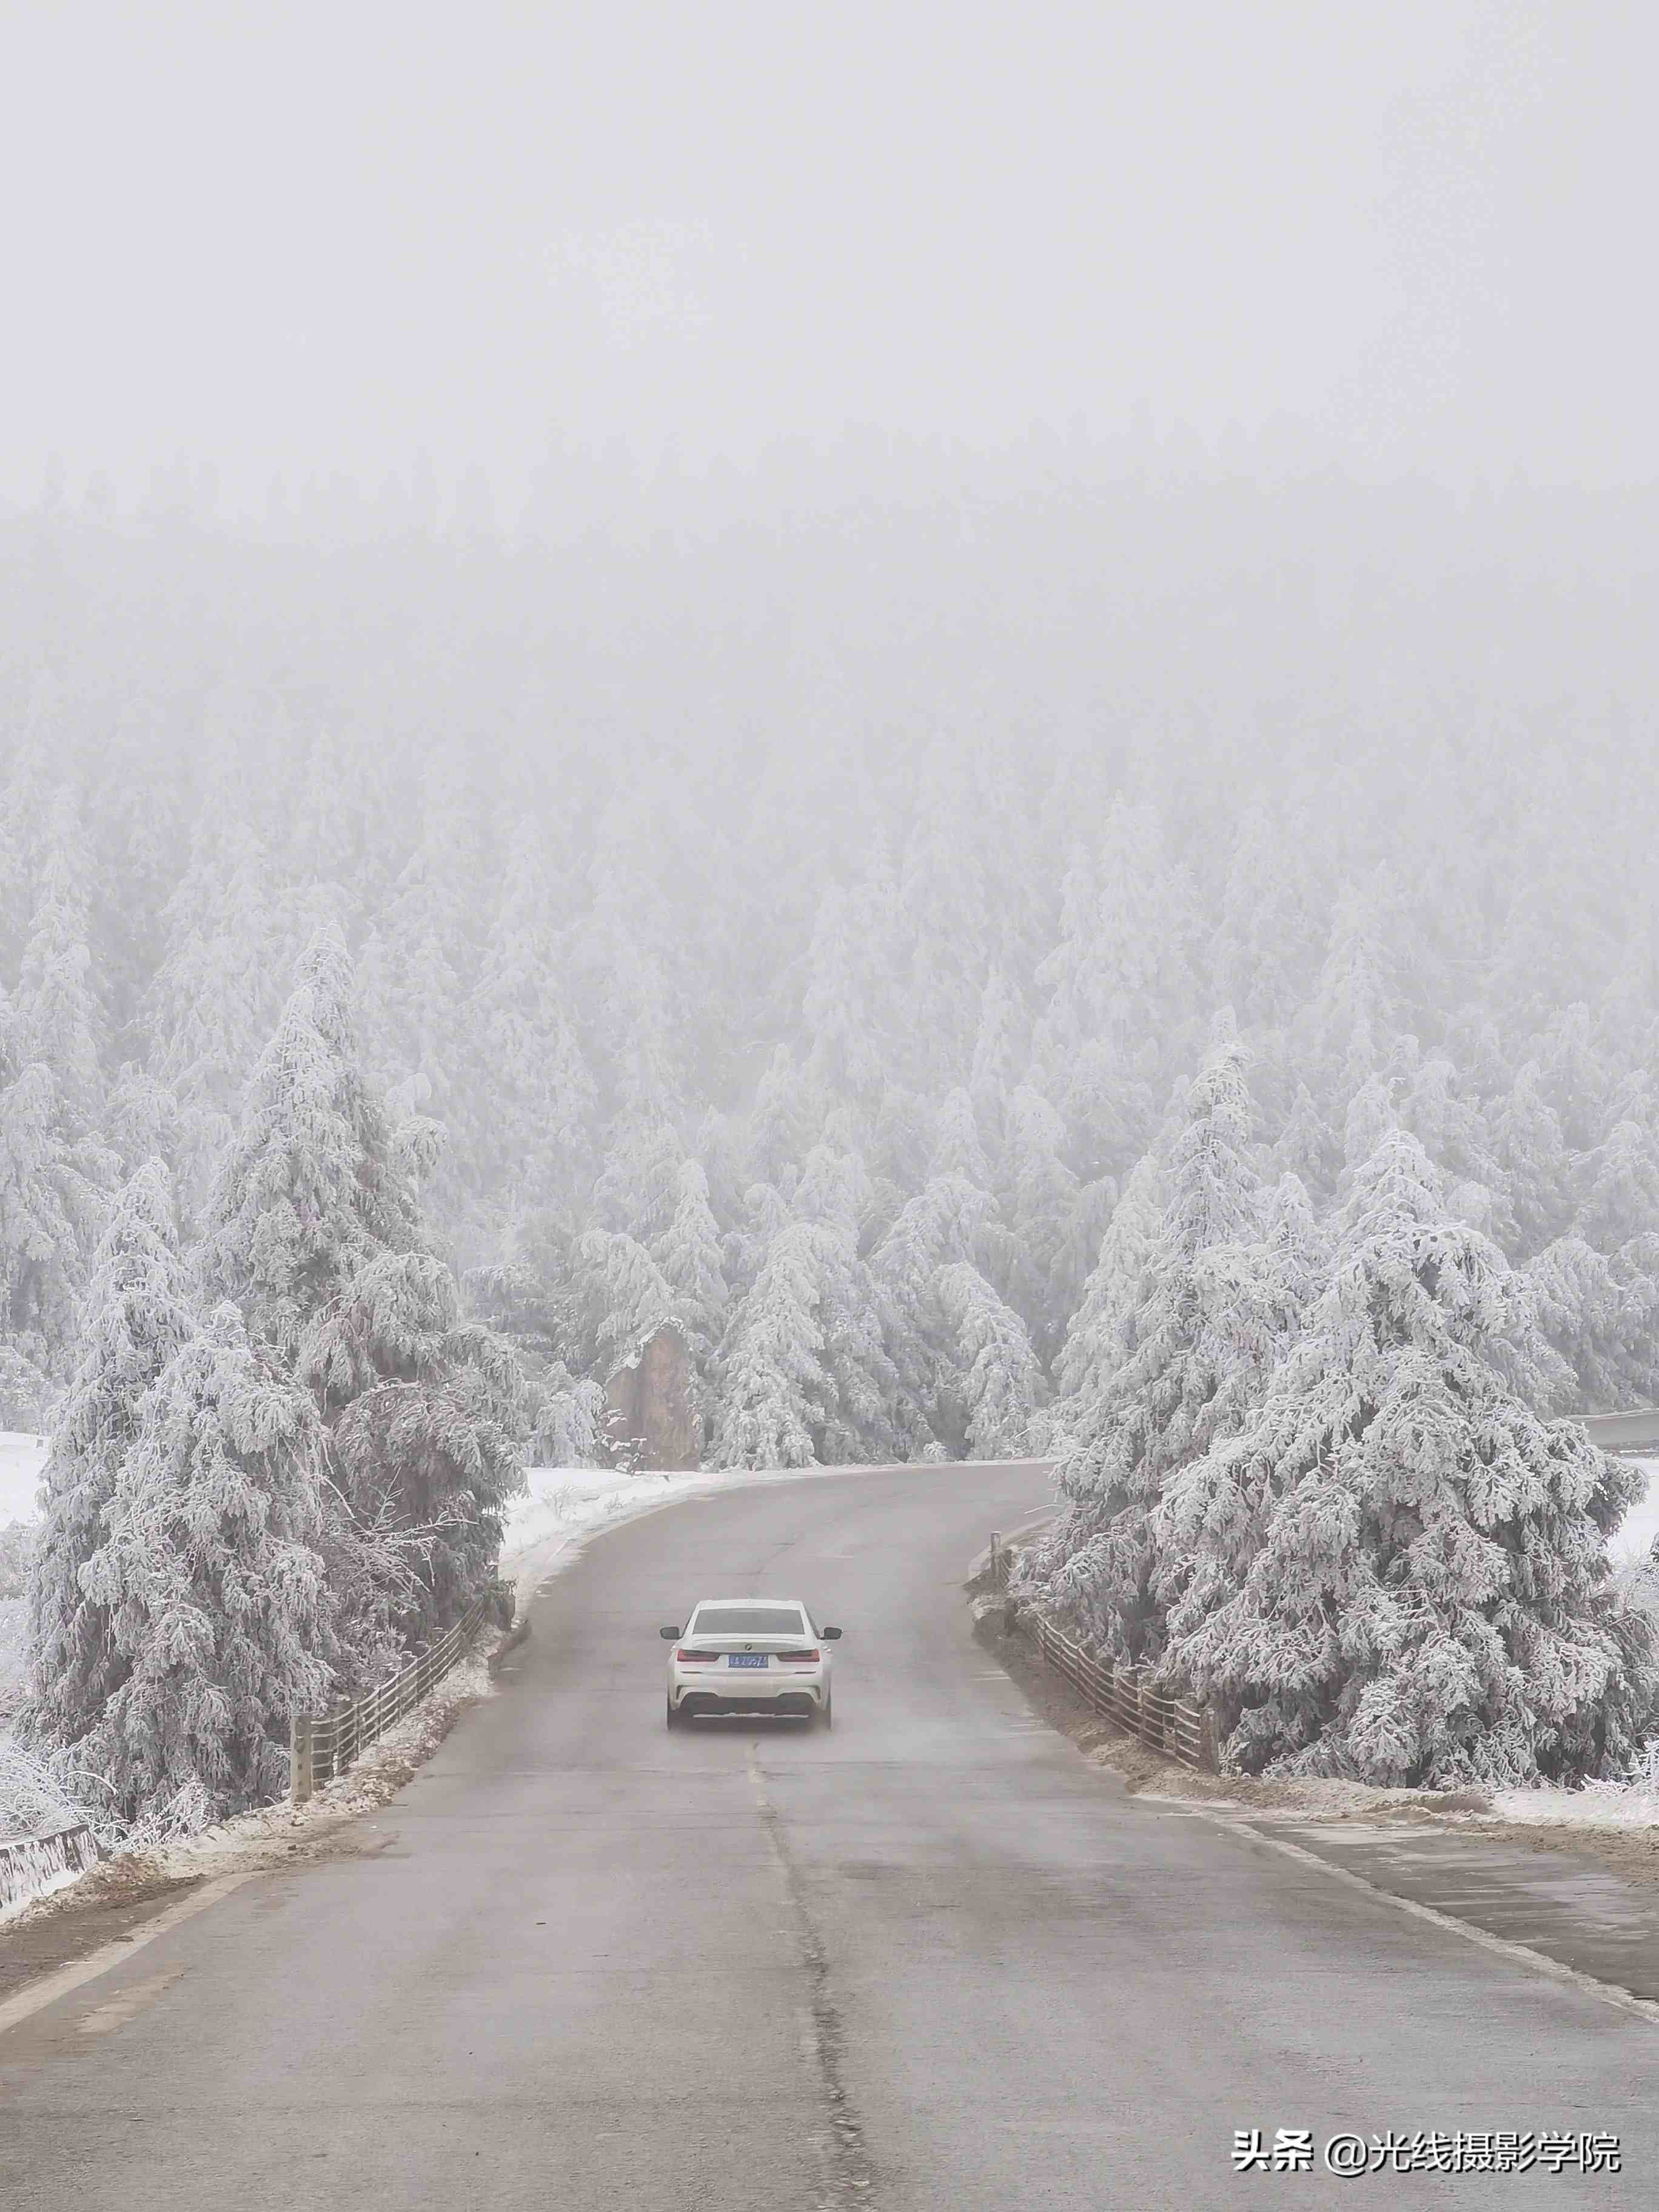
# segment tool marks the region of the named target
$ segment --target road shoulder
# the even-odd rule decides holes
[[[974,1638],[1018,1686],[1035,1715],[1063,1735],[1118,1791],[1202,1818],[1237,1835],[1242,1844],[1284,1851],[1399,1905],[1461,1928],[1478,1940],[1608,1992],[1625,2008],[1659,2024],[1659,1836],[1651,1832],[1529,1827],[1491,1819],[1486,1801],[1474,1794],[1372,1790],[1358,1784],[1285,1784],[1192,1772],[1103,1723],[1064,1677],[1044,1663],[1024,1637],[1006,1632],[1005,1607],[981,1597],[975,1605]]]

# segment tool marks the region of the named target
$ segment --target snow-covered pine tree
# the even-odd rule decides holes
[[[1035,1343],[1043,1352],[1058,1341],[1078,1295],[1072,1227],[1079,1195],[1078,1179],[1061,1157],[1066,1139],[1065,1122],[1047,1100],[1030,1085],[1019,1085],[1008,1099],[1005,1154],[999,1194],[1012,1243],[1014,1266],[1000,1290],[1026,1322]]]
[[[675,1124],[647,1106],[618,1115],[607,1136],[605,1158],[592,1192],[592,1215],[599,1225],[647,1243],[666,1231],[680,1197],[680,1174],[687,1156]]]
[[[324,1436],[314,1404],[268,1354],[251,1346],[235,1308],[222,1304],[173,1356],[146,1395],[107,1510],[108,1538],[82,1571],[82,1589],[109,1620],[120,1679],[82,1744],[82,1759],[108,1784],[116,1815],[190,1830],[277,1797],[287,1784],[289,1716],[326,1706],[341,1655],[323,1549]]]
[[[585,1320],[585,1341],[592,1344],[594,1363],[607,1375],[664,1322],[675,1317],[675,1292],[647,1248],[628,1234],[596,1229],[585,1231],[576,1243]]]
[[[1632,1374],[1632,1354],[1638,1356],[1644,1333],[1639,1316],[1648,1301],[1638,1295],[1633,1299],[1617,1261],[1574,1234],[1555,1238],[1523,1270],[1531,1291],[1537,1328],[1576,1380],[1576,1395],[1562,1410],[1616,1411],[1636,1401],[1651,1402],[1649,1393]],[[1654,1370],[1650,1352],[1643,1364],[1648,1375]],[[1552,1393],[1547,1402],[1559,1407],[1560,1394]]]
[[[790,1206],[781,1192],[768,1182],[750,1185],[742,1196],[742,1218],[722,1237],[723,1270],[735,1301],[741,1299],[753,1285],[775,1239],[793,1218]]]
[[[140,1167],[119,1194],[97,1250],[82,1310],[80,1359],[57,1413],[42,1480],[42,1510],[30,1582],[29,1651],[36,1725],[53,1746],[74,1747],[88,1734],[129,1668],[112,1636],[109,1610],[83,1589],[80,1571],[107,1540],[106,1515],[136,1431],[143,1395],[195,1331],[186,1275],[175,1248],[168,1181],[160,1161]]]
[[[1565,1229],[1572,1211],[1569,1163],[1559,1121],[1543,1093],[1538,1065],[1530,1060],[1519,1069],[1511,1091],[1501,1105],[1493,1122],[1493,1151],[1503,1176],[1505,1202],[1500,1232],[1512,1260],[1529,1261]]]
[[[1314,1199],[1327,1198],[1334,1189],[1340,1164],[1339,1146],[1305,1082],[1298,1081],[1288,1119],[1273,1148],[1272,1162],[1277,1174],[1294,1173]]]
[[[435,1255],[420,1251],[384,1254],[358,1269],[339,1308],[319,1318],[307,1341],[301,1370],[328,1419],[328,1459],[356,1529],[392,1548],[405,1569],[388,1592],[391,1616],[405,1644],[413,1646],[438,1633],[465,1610],[495,1574],[507,1503],[521,1489],[522,1378],[507,1343],[484,1325],[461,1320],[453,1276]]]
[[[747,1168],[750,1182],[765,1182],[787,1192],[821,1115],[815,1113],[808,1080],[787,1045],[777,1046],[758,1085],[747,1126]]]
[[[1263,1233],[1256,1242],[1214,1245],[1200,1256],[1196,1268],[1213,1329],[1231,1353],[1212,1402],[1211,1434],[1236,1438],[1297,1342],[1330,1273],[1330,1237],[1316,1219],[1307,1192],[1296,1176],[1286,1174],[1265,1200]],[[1157,1592],[1174,1639],[1185,1624],[1238,1589],[1261,1539],[1260,1504],[1234,1455],[1219,1444],[1172,1473],[1154,1516]]]
[[[62,1373],[73,1352],[78,1301],[86,1280],[85,1271],[107,1218],[108,1195],[117,1176],[117,1162],[94,1137],[75,1135],[67,1120],[54,1075],[42,1061],[22,1062],[21,1025],[0,990],[0,1310],[12,1349],[41,1373]]]
[[[790,1466],[860,1462],[893,1455],[897,1442],[890,1415],[900,1386],[884,1346],[875,1285],[848,1238],[832,1224],[791,1222],[775,1237],[752,1286],[732,1315],[719,1358],[719,1402],[712,1457],[717,1466]]]
[[[975,1267],[960,1262],[943,1267],[934,1279],[933,1293],[954,1338],[968,1456],[974,1459],[1015,1458],[1042,1449],[1047,1440],[1039,1410],[1047,1394],[1042,1376],[1024,1323]]]
[[[405,1182],[392,1168],[386,1115],[369,1094],[361,1066],[354,1018],[350,960],[337,927],[319,931],[296,969],[294,990],[247,1085],[241,1121],[218,1170],[196,1264],[209,1296],[240,1304],[255,1341],[269,1346],[294,1367],[318,1316],[337,1306],[359,1268],[387,1252],[413,1252],[425,1248],[416,1209]]]
[[[830,1226],[856,1249],[870,1209],[872,1189],[861,1156],[855,1150],[841,1148],[827,1136],[807,1152],[793,1195],[792,1211],[796,1218]],[[844,1117],[831,1117],[839,1123]],[[845,1128],[836,1133],[845,1137]]]
[[[1614,1250],[1635,1236],[1659,1231],[1659,1149],[1647,1128],[1632,1119],[1615,1123],[1601,1143],[1573,1164],[1579,1198],[1572,1232],[1604,1252]]]
[[[197,1265],[210,1294],[239,1303],[256,1346],[270,1348],[282,1371],[308,1387],[328,1428],[331,1451],[358,1529],[404,1563],[393,1595],[407,1634],[427,1634],[461,1611],[487,1572],[503,1500],[516,1484],[516,1454],[509,1439],[520,1381],[508,1348],[486,1328],[459,1322],[453,1277],[430,1249],[411,1177],[364,1078],[353,1015],[354,979],[341,933],[331,925],[319,932],[297,967],[295,989],[247,1089],[243,1119],[216,1182]]]
[[[940,1107],[934,1146],[928,1171],[930,1177],[957,1177],[988,1192],[993,1186],[992,1170],[981,1139],[973,1099],[966,1088],[957,1086],[947,1093]]]
[[[1069,1504],[1032,1564],[1033,1585],[1049,1604],[1084,1626],[1111,1656],[1139,1663],[1159,1656],[1164,1641],[1163,1613],[1154,1585],[1157,1561],[1152,1516],[1171,1477],[1214,1442],[1220,1419],[1242,1414],[1237,1393],[1225,1387],[1241,1364],[1231,1317],[1218,1313],[1205,1259],[1215,1248],[1250,1243],[1259,1227],[1259,1183],[1249,1154],[1251,1109],[1245,1076],[1245,1055],[1228,1010],[1216,1017],[1205,1063],[1186,1097],[1183,1122],[1169,1148],[1166,1206],[1133,1322],[1135,1350],[1092,1399],[1071,1407],[1072,1443],[1056,1468],[1056,1482]]]
[[[680,1168],[678,1198],[672,1218],[651,1246],[651,1255],[673,1296],[673,1318],[679,1323],[698,1374],[706,1377],[723,1331],[731,1298],[724,1272],[720,1232],[708,1202],[708,1182],[699,1162],[688,1158]]]
[[[1155,1153],[1146,1154],[1126,1182],[1102,1238],[1096,1263],[1086,1281],[1082,1301],[1073,1316],[1055,1369],[1060,1399],[1084,1407],[1093,1402],[1136,1349],[1135,1318],[1140,1309],[1143,1278],[1158,1242],[1165,1201],[1164,1173]]]
[[[221,775],[210,785],[196,825],[190,862],[161,917],[166,955],[143,1000],[143,1018],[151,1040],[150,1072],[174,1094],[181,1114],[180,1210],[191,1218],[204,1200],[216,1160],[234,1126],[242,1090],[276,1013],[275,896],[263,843],[237,807],[238,796]]]
[[[834,1389],[823,1362],[824,1336],[820,1317],[821,1288],[814,1224],[789,1224],[775,1238],[750,1289],[735,1310],[720,1353],[720,1404],[709,1457],[715,1467],[805,1467],[816,1461],[814,1432],[823,1426]]]
[[[1017,1080],[1022,1058],[1023,1023],[1018,1003],[1000,966],[991,967],[981,996],[978,1024],[968,1084],[981,1134],[994,1147],[1001,1143],[1006,1102]]]
[[[960,1402],[961,1364],[957,1330],[940,1306],[936,1285],[941,1270],[954,1265],[976,1266],[985,1255],[997,1205],[991,1194],[957,1176],[933,1177],[901,1210],[875,1251],[869,1270],[899,1384],[895,1410],[898,1429],[912,1456],[943,1437],[960,1444],[966,1416]]]
[[[1433,1170],[1409,1133],[1388,1132],[1346,1206],[1335,1273],[1244,1431],[1213,1446],[1212,1469],[1189,1471],[1187,1486],[1239,1492],[1230,1522],[1261,1531],[1248,1565],[1205,1586],[1194,1579],[1173,1628],[1165,1664],[1220,1706],[1228,1757],[1249,1771],[1351,1776],[1379,1784],[1444,1787],[1620,1772],[1659,1710],[1659,1667],[1651,1622],[1625,1608],[1610,1586],[1606,1542],[1638,1491],[1637,1475],[1594,1447],[1577,1422],[1544,1423],[1494,1370],[1488,1348],[1512,1326],[1516,1281],[1495,1244],[1449,1214]]]

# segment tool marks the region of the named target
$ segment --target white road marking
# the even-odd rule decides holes
[[[52,1974],[0,2004],[0,2035],[70,1992],[131,1959],[138,1950],[198,1913],[210,1907],[253,1876],[252,1870],[216,1878],[160,1913],[129,1937],[111,1942],[87,1957]]]

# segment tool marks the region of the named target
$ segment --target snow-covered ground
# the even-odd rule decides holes
[[[46,1454],[46,1440],[30,1432],[0,1431],[0,1528],[15,1521],[33,1521],[36,1516],[36,1493]]]
[[[602,1528],[688,1497],[713,1495],[735,1488],[811,1480],[825,1474],[871,1473],[870,1468],[812,1467],[799,1469],[706,1471],[667,1474],[628,1474],[588,1468],[537,1468],[528,1470],[526,1495],[514,1504],[504,1533],[501,1572],[514,1583],[520,1611],[540,1585],[577,1555],[584,1540]]]
[[[1637,1502],[1615,1536],[1610,1549],[1616,1563],[1647,1554],[1659,1532],[1659,1458],[1636,1461],[1646,1480],[1646,1494]]]

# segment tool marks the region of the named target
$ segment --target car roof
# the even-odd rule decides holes
[[[750,1595],[744,1597],[704,1598],[697,1601],[694,1609],[766,1606],[793,1607],[805,1613],[806,1609],[805,1601],[798,1598],[766,1595]]]

